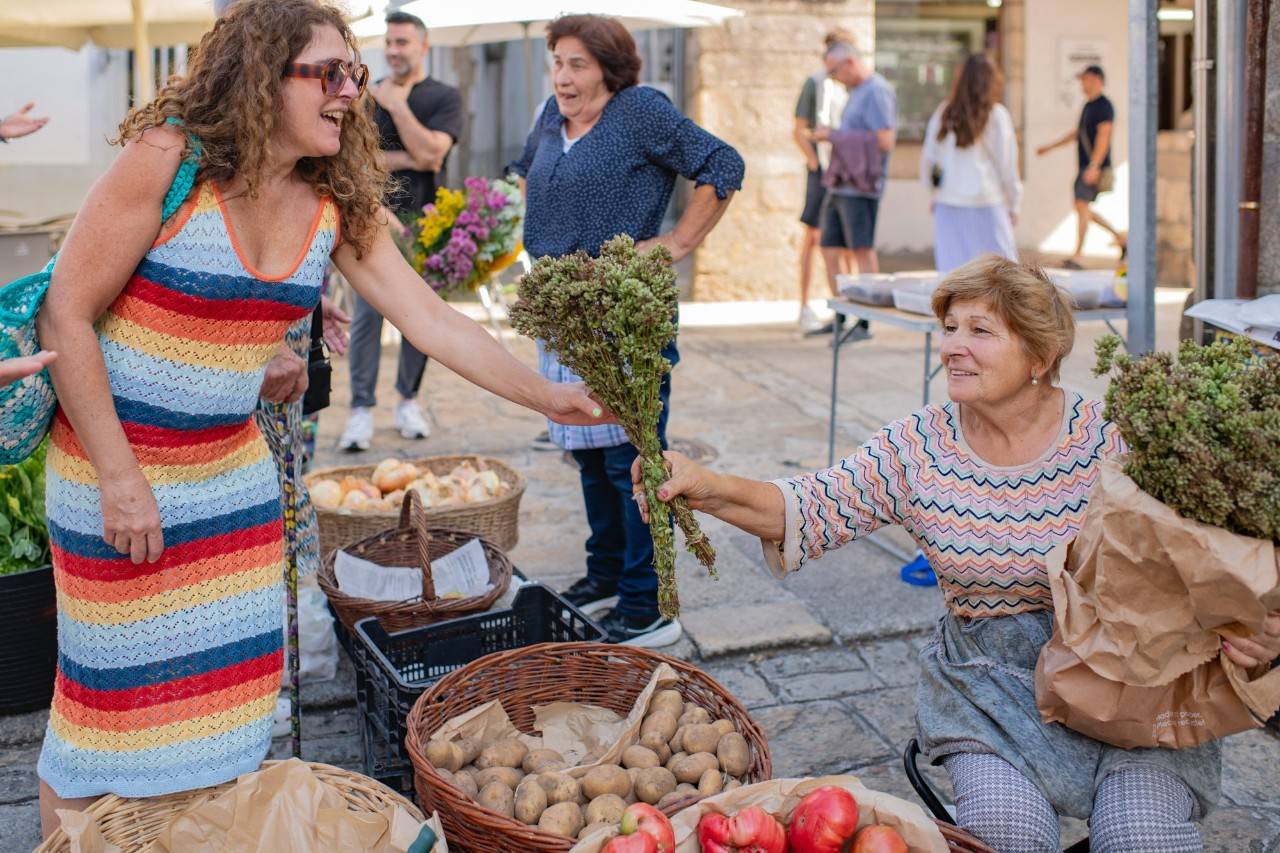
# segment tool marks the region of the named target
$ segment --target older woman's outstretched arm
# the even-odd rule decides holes
[[[659,497],[664,500],[683,497],[692,509],[712,515],[760,538],[776,542],[782,540],[785,530],[785,506],[782,493],[774,484],[715,472],[696,464],[682,454],[669,451],[664,454],[671,472],[670,478],[659,490]],[[648,513],[640,476],[638,459],[632,468],[633,492],[647,524]]]

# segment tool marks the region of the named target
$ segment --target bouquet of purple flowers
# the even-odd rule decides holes
[[[464,182],[464,190],[438,189],[435,201],[424,208],[423,215],[405,224],[397,242],[406,258],[427,283],[443,294],[464,290],[473,290],[516,260],[521,247],[520,235],[523,212],[523,199],[518,185],[508,181],[469,177]]]

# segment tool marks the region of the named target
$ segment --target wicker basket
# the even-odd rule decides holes
[[[493,851],[562,853],[576,842],[489,811],[443,780],[425,758],[425,745],[431,733],[448,720],[491,700],[500,700],[516,728],[531,733],[534,719],[532,705],[561,701],[587,703],[605,707],[625,716],[659,664],[666,663],[682,676],[677,688],[685,700],[707,709],[715,718],[729,718],[748,743],[752,758],[744,780],[754,782],[770,779],[772,767],[764,734],[742,706],[712,678],[691,664],[642,648],[596,643],[549,643],[489,655],[446,675],[416,701],[407,721],[406,745],[413,764],[418,801],[428,810],[439,811],[452,848],[482,853]]]
[[[488,609],[508,589],[513,573],[512,564],[501,549],[486,539],[480,538],[488,563],[492,588],[483,595],[454,599],[436,598],[428,566],[432,560],[439,559],[477,537],[471,532],[427,527],[428,521],[416,492],[411,491],[405,496],[397,526],[344,546],[346,552],[382,566],[416,566],[423,569],[423,599],[389,602],[352,597],[338,588],[335,570],[336,552],[325,555],[317,575],[318,582],[344,627],[351,632],[359,619],[376,616],[387,632],[402,631]]]
[[[87,808],[86,812],[96,818],[106,841],[118,846],[126,853],[143,849],[155,840],[172,819],[198,797],[223,791],[234,785],[234,780],[218,786],[155,797],[135,799],[106,795]],[[311,770],[323,781],[338,791],[352,810],[371,813],[379,812],[390,805],[399,805],[417,820],[424,820],[422,812],[412,803],[374,780],[327,764],[307,763]],[[36,849],[35,853],[71,853],[71,842],[60,827]],[[280,762],[267,761],[262,765],[264,769]]]
[[[456,455],[407,460],[419,468],[429,470],[437,476],[446,475],[463,462],[469,462],[478,468],[487,468],[496,472],[512,489],[505,495],[486,501],[455,506],[426,509],[427,519],[432,526],[467,531],[488,539],[505,551],[513,549],[518,541],[518,517],[520,500],[528,484],[522,474],[499,460],[487,456]],[[397,516],[395,510],[373,511],[316,508],[322,558],[341,547],[374,534],[393,525]],[[367,479],[372,475],[375,465],[361,465],[316,470],[303,478],[308,486],[321,479],[341,479],[348,475]]]

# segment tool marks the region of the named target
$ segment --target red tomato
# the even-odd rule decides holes
[[[627,807],[622,816],[620,827],[623,836],[630,836],[634,834],[643,834],[655,839],[657,853],[674,853],[675,847],[674,830],[668,818],[653,806],[645,803],[634,803]]]
[[[856,801],[848,791],[834,786],[826,786],[815,790],[804,797],[793,812],[788,828],[788,839],[794,853],[839,853],[843,845],[856,831],[858,819],[858,807]]]
[[[651,836],[644,833],[636,833],[629,835],[615,836],[603,847],[601,853],[657,853],[658,849],[656,840]]]
[[[698,824],[698,839],[703,853],[787,853],[787,842],[785,830],[777,820],[756,805],[742,810],[732,817],[711,813],[704,815]]]
[[[899,834],[893,829],[887,826],[875,825],[866,827],[857,833],[851,853],[909,853],[908,846]]]

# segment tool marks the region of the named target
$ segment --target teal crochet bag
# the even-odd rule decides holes
[[[47,369],[0,388],[0,464],[9,465],[23,461],[37,448],[47,432],[56,406],[54,391]],[[33,355],[40,350],[36,330],[36,317],[46,295],[56,260],[56,255],[41,271],[15,280],[0,288],[0,359]],[[201,151],[199,141],[192,135],[190,156],[181,164],[165,197],[162,210],[162,221],[168,220],[184,202],[194,183]],[[167,123],[181,125],[179,120],[170,118]]]

